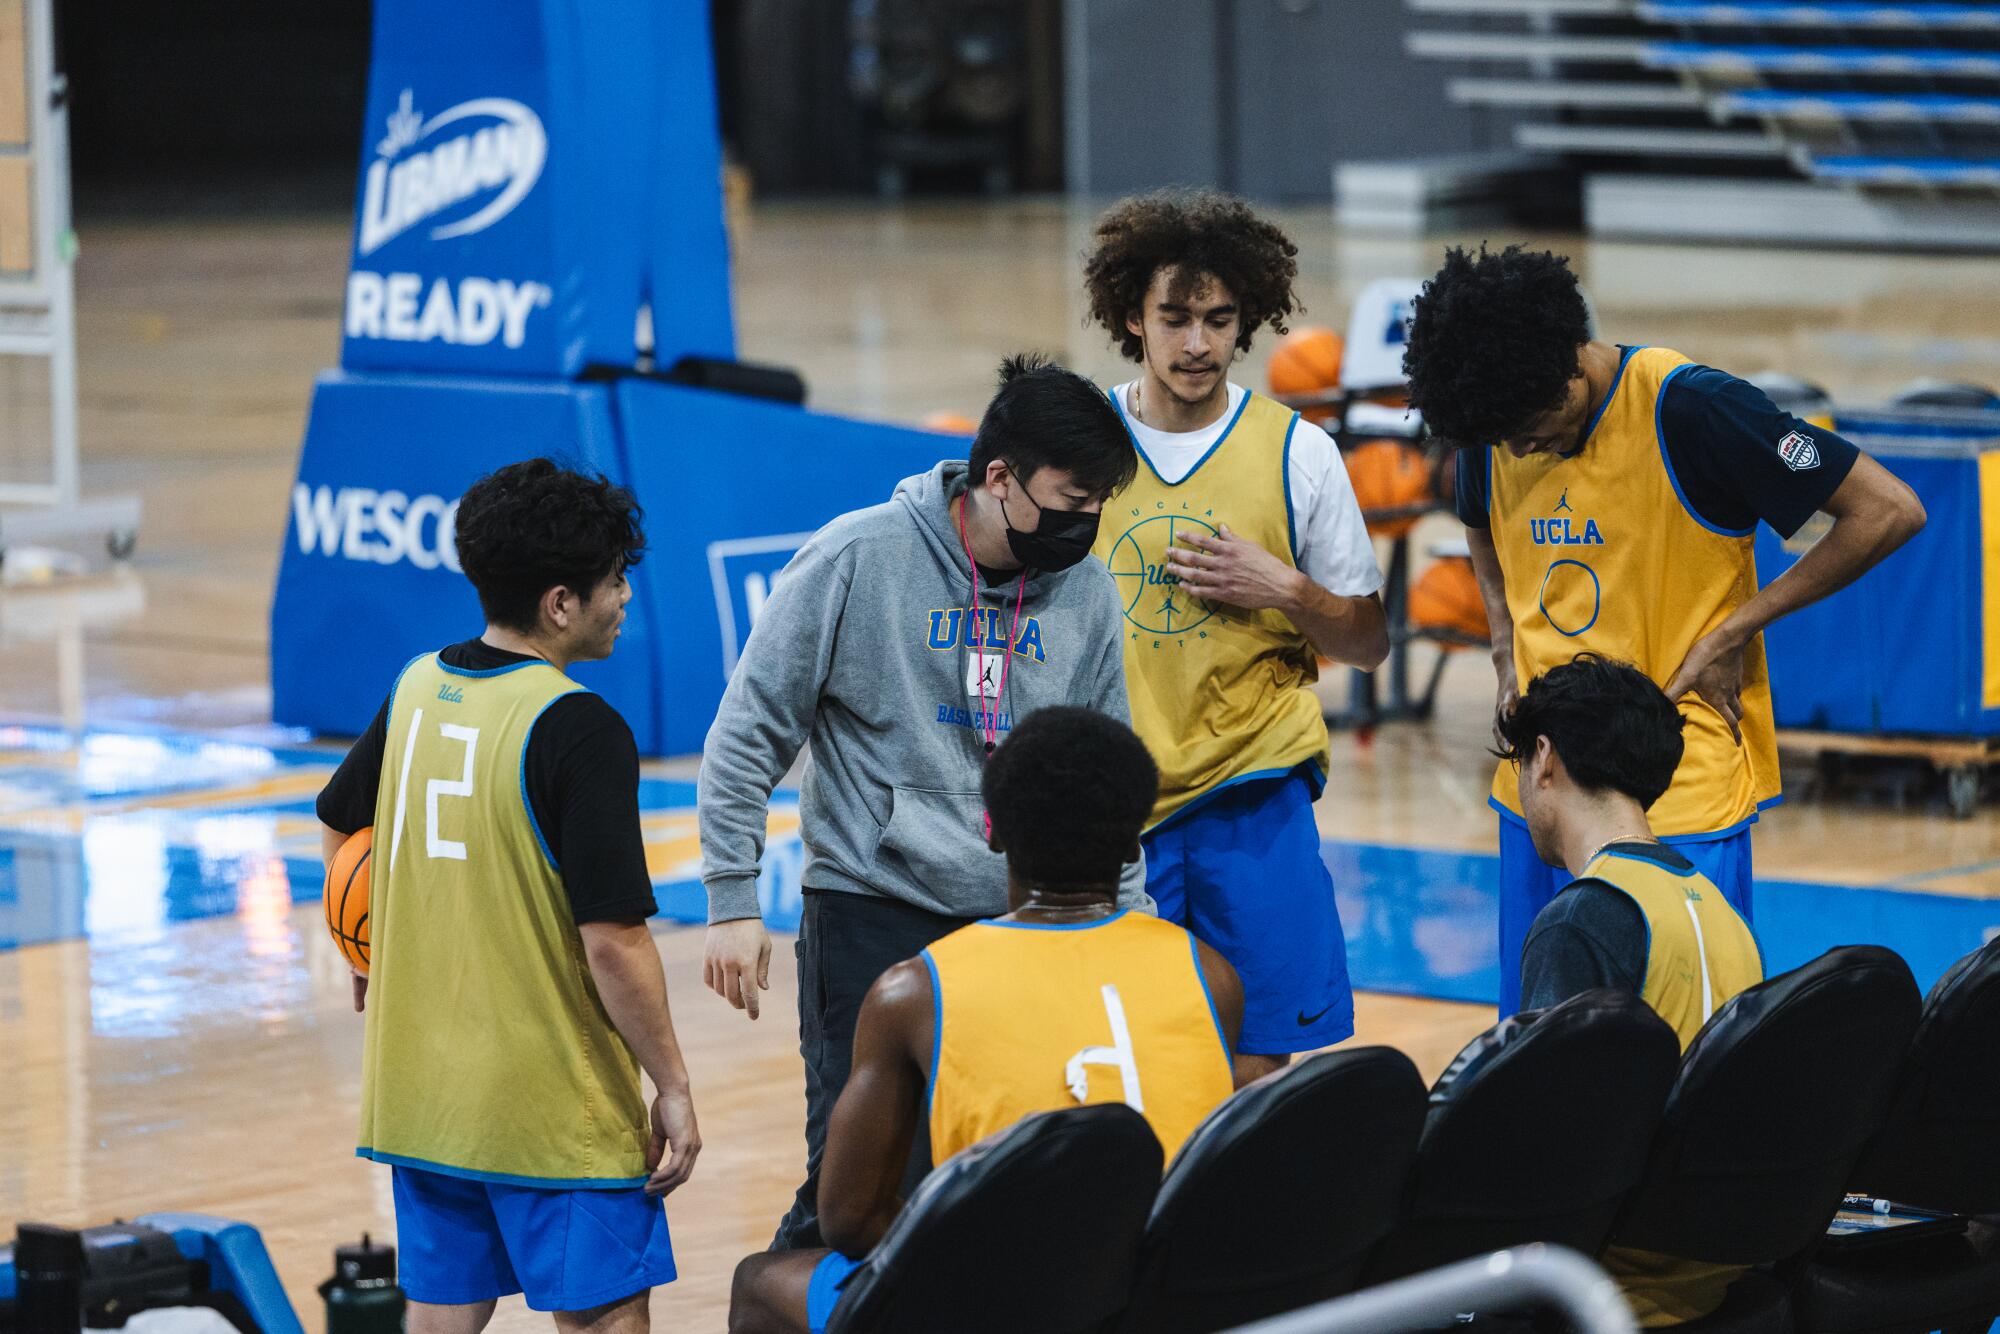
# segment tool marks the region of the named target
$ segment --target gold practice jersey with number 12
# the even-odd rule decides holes
[[[589,971],[563,883],[529,806],[522,767],[533,726],[549,704],[581,688],[551,665],[539,661],[485,671],[454,670],[429,653],[405,668],[392,698],[376,812],[370,910],[372,953],[365,1042],[360,1156],[472,1178],[562,1188],[615,1188],[643,1183],[648,1127],[636,1060],[607,1017]]]
[[[1095,552],[1116,578],[1124,611],[1124,652],[1132,722],[1161,770],[1160,792],[1149,824],[1154,827],[1221,787],[1314,764],[1323,779],[1328,763],[1328,740],[1320,704],[1309,688],[1318,676],[1317,655],[1302,632],[1276,610],[1245,611],[1199,600],[1182,591],[1166,565],[1169,546],[1189,535],[1216,536],[1224,525],[1296,569],[1296,538],[1288,482],[1289,451],[1299,415],[1260,395],[1249,392],[1208,454],[1178,483],[1164,482],[1134,437],[1142,464],[1133,482],[1105,505]]]
[[[1632,664],[1664,688],[1694,645],[1757,592],[1751,529],[1730,532],[1712,527],[1685,503],[1660,434],[1658,403],[1671,376],[1691,362],[1676,352],[1642,347],[1625,352],[1616,381],[1576,456],[1542,453],[1518,458],[1501,448],[1488,449],[1489,531],[1502,572],[1513,625],[1515,666],[1520,686],[1585,650]],[[1730,831],[1746,824],[1780,795],[1775,730],[1762,635],[1752,638],[1743,655],[1741,745],[1719,713],[1694,693],[1677,702],[1687,720],[1684,755],[1668,791],[1648,812],[1655,833],[1668,837]],[[1502,762],[1493,783],[1492,801],[1520,816],[1516,766]]]

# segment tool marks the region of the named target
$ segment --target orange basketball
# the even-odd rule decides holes
[[[1463,557],[1446,557],[1431,565],[1411,588],[1408,597],[1408,611],[1411,623],[1418,630],[1440,631],[1484,642],[1490,637],[1484,606],[1470,560]]]
[[[1420,516],[1414,514],[1378,519],[1371,512],[1401,509],[1431,502],[1433,495],[1429,469],[1420,450],[1410,444],[1396,440],[1382,439],[1362,442],[1345,455],[1345,464],[1358,502],[1371,533],[1392,538],[1409,533]]]
[[[370,955],[369,911],[372,832],[371,827],[358,830],[342,844],[329,866],[323,899],[324,915],[328,929],[343,957],[354,970],[363,975],[368,974]]]
[[[1286,335],[1275,347],[1268,368],[1268,381],[1272,393],[1278,395],[1311,394],[1338,388],[1345,344],[1340,335],[1326,328],[1302,327]],[[1307,408],[1303,415],[1316,424],[1332,416],[1333,408]]]
[[[971,418],[948,410],[939,410],[927,414],[921,421],[922,428],[935,432],[968,436],[976,434],[979,424]]]

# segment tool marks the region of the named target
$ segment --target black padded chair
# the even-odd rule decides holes
[[[1936,1211],[1973,1216],[2000,1215],[2000,937],[1956,963],[1932,988],[1883,1125],[1848,1176],[1852,1187],[1869,1195]],[[1901,1237],[1889,1232],[1851,1250],[1828,1247],[1799,1273],[1791,1289],[1799,1328],[1816,1334],[1918,1334],[1935,1329],[1986,1329],[2000,1314],[2000,1227],[1975,1221],[1964,1231]]]
[[[1381,1282],[1506,1247],[1540,1241],[1558,1243],[1593,1257],[1602,1245],[1631,1185],[1638,1179],[1678,1062],[1680,1044],[1671,1028],[1634,995],[1606,989],[1587,991],[1543,1010],[1524,1012],[1495,1026],[1463,1051],[1434,1087],[1401,1223],[1391,1232],[1367,1267],[1367,1282]]]
[[[957,1154],[929,1175],[878,1246],[849,1280],[827,1334],[1013,1334],[1030,1329],[1051,1334],[1097,1334],[1125,1308],[1134,1284],[1140,1240],[1163,1168],[1162,1148],[1144,1117],[1122,1104],[1097,1104],[1029,1116],[1003,1134]]]
[[[1612,1245],[1719,1265],[1761,1266],[1802,1257],[1825,1233],[1864,1145],[1881,1125],[1918,1020],[1922,1000],[1904,960],[1880,946],[1855,946],[1832,949],[1812,962],[1740,993],[1718,1009],[1686,1053],[1641,1180],[1613,1231]],[[1785,1285],[1754,1269],[1731,1284],[1723,1308],[1678,1327],[1681,1331],[1767,1331],[1790,1334],[1792,1313]]]
[[[1255,1082],[1219,1106],[1186,1142],[1160,1188],[1142,1248],[1137,1291],[1119,1328],[1131,1334],[1208,1334],[1352,1291],[1368,1254],[1395,1222],[1423,1119],[1425,1090],[1408,1056],[1387,1047],[1366,1047],[1321,1054]]]

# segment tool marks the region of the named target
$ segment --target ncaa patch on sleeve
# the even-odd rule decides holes
[[[1794,471],[1802,472],[1818,467],[1820,455],[1813,438],[1801,432],[1793,431],[1784,436],[1778,443],[1777,452],[1786,465]]]

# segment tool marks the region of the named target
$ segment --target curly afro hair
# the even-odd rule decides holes
[[[1091,317],[1111,334],[1126,359],[1143,361],[1143,340],[1128,329],[1127,318],[1140,311],[1154,275],[1164,267],[1175,271],[1170,295],[1184,301],[1204,276],[1212,276],[1234,295],[1241,314],[1237,350],[1248,352],[1254,334],[1267,323],[1278,333],[1287,332],[1286,318],[1305,309],[1292,288],[1297,274],[1297,248],[1276,226],[1258,217],[1240,198],[1210,191],[1161,191],[1121,201],[1104,214],[1096,223],[1092,248],[1085,255],[1084,277]]]
[[[610,574],[638,565],[645,547],[641,510],[631,492],[600,475],[593,477],[563,468],[549,458],[535,458],[504,467],[474,482],[457,505],[455,543],[461,568],[474,587],[490,623],[529,634],[538,628],[541,597],[556,585],[571,588],[587,603],[593,588]]]
[[[990,757],[982,774],[982,790],[994,836],[1003,842],[1010,866],[1018,877],[1046,888],[1102,889],[1112,893],[1155,803],[1159,773],[1145,746],[1126,724],[1095,711],[1071,706],[1048,706],[1030,713]]]
[[[1495,255],[1482,246],[1476,256],[1461,248],[1448,248],[1442,268],[1426,283],[1416,302],[1403,361],[1411,405],[1420,408],[1432,433],[1460,448],[1502,441],[1563,400],[1570,380],[1581,371],[1579,349],[1590,339],[1589,315],[1576,278],[1564,256],[1510,246]]]

